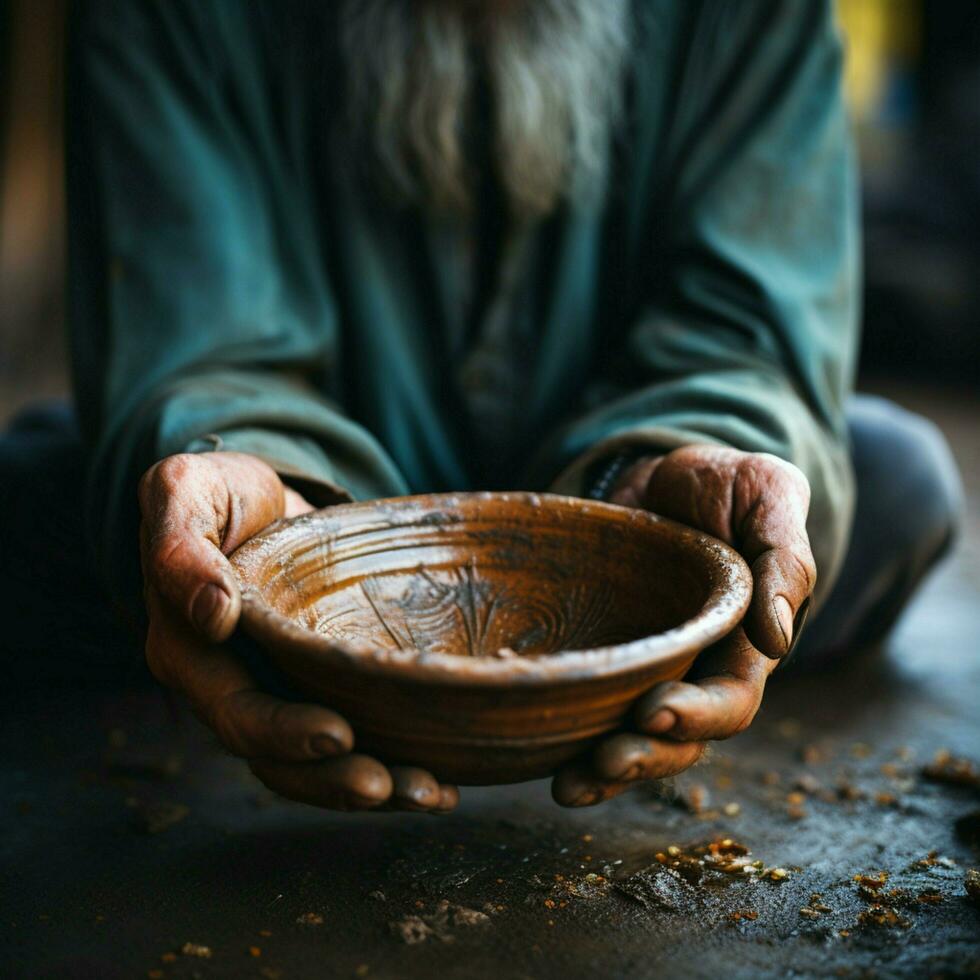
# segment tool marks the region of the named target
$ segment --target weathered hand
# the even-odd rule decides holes
[[[315,704],[287,702],[262,691],[240,661],[222,644],[236,628],[242,600],[226,555],[275,519],[301,514],[313,508],[296,492],[284,486],[275,472],[259,458],[233,453],[180,454],[158,462],[142,478],[138,492],[142,514],[141,549],[149,623],[145,654],[150,670],[160,682],[185,694],[196,714],[211,727],[227,750],[248,760],[251,770],[272,790],[292,799],[334,809],[401,809],[445,812],[459,802],[456,787],[441,786],[428,772],[408,767],[386,767],[368,756],[351,754],[353,735],[347,722],[334,712]]]
[[[641,460],[624,475],[611,497],[614,503],[645,508],[710,533],[734,546],[750,564],[754,580],[753,601],[741,626],[723,641],[701,655],[685,680],[659,684],[637,701],[633,718],[635,732],[619,733],[600,743],[588,760],[578,762],[557,775],[552,788],[556,801],[567,806],[591,805],[619,794],[638,780],[663,778],[680,772],[697,762],[709,740],[725,739],[747,728],[759,708],[767,677],[791,648],[817,578],[806,530],[809,495],[808,481],[796,467],[768,454],[752,454],[716,446],[688,446],[661,457]]]

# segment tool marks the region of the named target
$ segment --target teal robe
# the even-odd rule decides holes
[[[460,256],[481,244],[478,230],[389,204],[358,175],[340,119],[344,90],[333,26],[337,5],[318,0],[80,0],[73,7],[69,71],[70,322],[77,402],[91,451],[87,517],[93,545],[117,595],[134,595],[138,586],[135,485],[151,463],[174,452],[222,448],[260,455],[317,503],[463,488],[547,488],[580,495],[591,463],[626,447],[662,451],[696,441],[782,456],[805,471],[813,491],[810,530],[824,592],[838,569],[848,534],[854,491],[843,415],[856,360],[859,244],[854,162],[841,89],[842,50],[829,3],[822,0],[637,0],[644,26],[636,28],[628,80],[628,118],[614,150],[607,191],[598,205],[560,208],[525,235],[502,348],[493,316],[459,328]],[[479,406],[497,400],[492,433],[478,424]]]

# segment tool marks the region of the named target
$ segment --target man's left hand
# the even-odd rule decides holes
[[[731,737],[747,728],[758,710],[768,676],[790,650],[816,581],[816,569],[805,528],[810,496],[809,484],[800,469],[772,455],[747,453],[724,447],[696,445],[679,449],[663,457],[642,459],[630,468],[615,488],[611,502],[650,510],[713,535],[736,548],[752,568],[754,587],[751,606],[739,629],[702,654],[684,680],[659,683],[636,702],[630,732],[620,732],[601,742],[587,759],[565,768],[554,779],[552,790],[556,802],[566,806],[587,806],[612,798],[639,781],[673,776],[699,761],[708,741]]]

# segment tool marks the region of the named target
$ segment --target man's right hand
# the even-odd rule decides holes
[[[411,767],[387,767],[370,757],[351,753],[353,734],[345,719],[317,704],[287,702],[262,691],[240,661],[222,644],[234,632],[242,600],[227,555],[277,518],[296,516],[313,508],[295,491],[283,485],[277,474],[263,461],[241,453],[216,453],[172,455],[151,467],[140,481],[141,551],[149,625],[145,654],[150,670],[161,683],[186,695],[197,716],[210,726],[227,750],[248,760],[251,769],[266,786],[285,797],[336,810],[387,809],[441,812],[451,810],[459,800],[457,788],[439,784],[430,773]]]

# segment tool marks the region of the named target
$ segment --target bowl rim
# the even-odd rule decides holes
[[[421,684],[506,687],[545,686],[611,677],[691,659],[704,648],[723,638],[741,622],[752,599],[752,575],[745,561],[733,548],[712,536],[648,511],[563,495],[518,491],[421,494],[334,505],[275,522],[241,545],[229,557],[241,591],[241,626],[282,668],[286,655],[311,664]],[[339,511],[384,514],[389,521],[393,511],[448,510],[481,501],[509,503],[538,508],[542,505],[599,518],[657,527],[697,551],[709,573],[709,593],[698,613],[667,631],[621,644],[558,652],[536,657],[474,657],[407,649],[392,650],[369,644],[346,643],[304,627],[277,611],[247,578],[243,568],[267,541],[295,527],[335,517]]]

